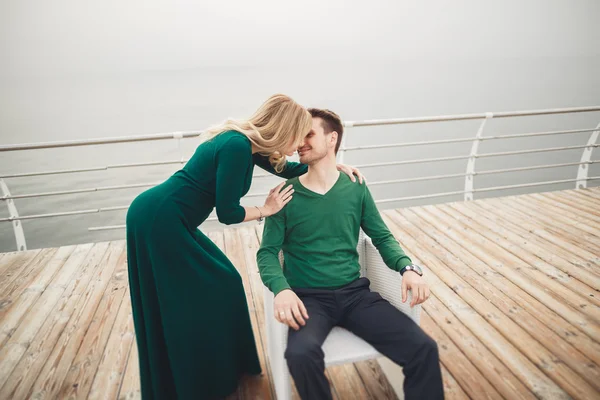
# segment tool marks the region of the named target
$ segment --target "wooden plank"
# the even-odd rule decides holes
[[[427,312],[422,312],[421,317],[421,326],[431,337],[435,339],[438,345],[441,363],[443,364],[468,396],[478,399],[503,399],[503,397],[492,385],[486,378],[460,350],[437,323],[431,318]]]
[[[558,296],[555,291],[561,291],[551,284],[552,280],[547,278],[540,273],[535,273],[529,270],[525,271],[523,267],[512,267],[523,263],[514,257],[510,257],[494,244],[463,226],[458,226],[454,229],[447,229],[454,224],[450,221],[439,221],[422,208],[416,208],[411,211],[403,212],[402,215],[409,216],[414,215],[417,219],[426,221],[458,243],[468,243],[472,254],[476,256],[494,270],[511,281],[525,291],[539,300],[548,307],[551,307],[567,320],[587,334],[596,341],[600,341],[600,328],[594,320],[580,311],[577,305],[573,306],[574,299],[571,292],[561,293],[563,296]],[[571,299],[571,304],[565,304]],[[550,288],[554,289],[551,293]]]
[[[529,217],[525,213],[506,206],[495,199],[486,199],[485,202],[474,201],[472,207],[476,208],[478,213],[480,209],[486,210],[487,215],[493,214],[498,217],[497,223],[511,228],[511,230],[525,230],[531,234],[528,237],[530,241],[534,242],[543,248],[547,248],[550,252],[570,261],[578,269],[585,270],[589,275],[597,277],[590,282],[595,282],[599,275],[595,263],[589,258],[585,258],[579,255],[581,251],[577,246],[564,240],[560,237],[547,232],[545,228],[528,221]],[[514,228],[516,224],[519,228]]]
[[[259,245],[254,229],[242,229],[237,230],[239,231],[243,249],[243,253],[246,267],[245,271],[251,293],[251,302],[250,306],[256,315],[258,336],[256,336],[257,345],[260,353],[265,353],[265,358],[264,362],[266,377],[269,383],[273,381],[271,367],[268,361],[267,346],[267,335],[265,323],[264,301],[263,290],[263,284],[259,272],[256,259],[256,255]]]
[[[482,226],[482,232],[487,232],[486,236],[492,240],[491,232],[499,235],[503,238],[508,240],[508,244],[496,241],[516,255],[520,255],[530,264],[541,270],[547,268],[547,274],[557,281],[565,281],[573,290],[577,290],[591,302],[600,306],[600,298],[595,296],[600,288],[600,277],[572,263],[555,252],[551,245],[542,246],[532,239],[533,233],[519,226],[520,219],[509,220],[509,215],[503,214],[505,219],[485,210],[474,204],[449,204],[447,208],[459,213]],[[537,260],[544,260],[543,264]],[[440,208],[447,212],[445,207]]]
[[[600,204],[600,200],[592,198],[587,195],[582,194],[581,191],[575,190],[570,190],[568,191],[560,191],[545,193],[533,193],[527,196],[533,197],[537,199],[544,198],[553,204],[560,204],[567,205],[573,213],[585,214],[588,219],[587,220],[592,226],[597,227],[600,225],[600,211],[598,211]]]
[[[460,386],[455,379],[445,367],[442,363],[441,369],[444,386],[444,396],[446,400],[468,400],[469,396],[465,392]]]
[[[3,309],[5,309],[7,304],[12,303],[23,291],[30,283],[34,281],[37,276],[52,257],[53,257],[57,250],[56,248],[49,248],[47,249],[43,249],[27,262],[22,265],[18,270],[12,268],[8,271],[4,286],[0,287],[0,292],[2,296],[2,300],[0,300]],[[19,266],[24,258],[20,259],[15,262],[15,266]],[[11,276],[7,275],[15,274]]]
[[[579,248],[575,245],[554,234],[547,231],[544,226],[535,223],[535,221],[526,221],[527,216],[523,212],[508,208],[503,205],[493,201],[489,202],[483,202],[475,201],[468,205],[464,205],[464,207],[471,209],[476,213],[483,213],[493,219],[497,225],[507,228],[523,237],[526,237],[529,242],[534,244],[552,254],[569,261],[573,266],[575,276],[589,284],[597,281],[600,275],[595,269],[597,269],[594,262],[579,255]],[[583,270],[583,274],[578,273]]]
[[[137,344],[135,338],[134,338],[125,370],[125,375],[119,392],[118,399],[121,400],[141,400],[141,390],[139,366]],[[130,300],[126,298],[124,301],[129,302],[128,306],[131,307]]]
[[[550,196],[545,193],[542,194],[536,193],[530,195],[531,198],[543,203],[547,206],[559,211],[557,212],[563,213],[578,222],[583,224],[587,224],[591,221],[595,222],[596,224],[600,223],[600,217],[590,213],[582,211],[568,204],[561,202],[560,199],[550,197]]]
[[[450,288],[443,282],[427,267],[428,274],[427,278],[432,295],[424,305],[424,309],[446,333],[479,370],[483,373],[497,390],[506,398],[515,398],[519,396],[526,398],[533,398],[530,389],[535,386],[528,383],[527,388],[521,381],[530,382],[531,378],[528,373],[531,370],[535,376],[537,369],[503,338],[476,312],[451,291],[457,288]],[[407,239],[399,227],[406,223],[396,212],[385,212],[383,216],[394,236],[404,243]],[[418,248],[405,245],[412,259],[417,263],[421,262]],[[541,386],[536,382],[536,388],[541,389],[547,385]],[[421,220],[418,224],[425,224]],[[427,251],[422,253],[427,256]],[[544,381],[544,378],[538,379]],[[519,376],[520,380],[515,377]]]
[[[503,357],[496,357],[476,334],[467,327],[464,317],[458,317],[433,294],[423,306],[423,310],[442,328],[445,333],[468,359],[488,380],[501,395],[508,399],[536,399],[532,392],[515,376],[515,372],[503,362]],[[464,308],[464,312],[476,315],[474,311],[468,308]]]
[[[90,390],[94,377],[94,373],[98,368],[108,342],[114,326],[120,321],[115,321],[128,286],[127,267],[127,252],[124,248],[116,263],[115,271],[100,301],[88,330],[65,378],[59,396],[61,398],[86,398]]]
[[[4,271],[11,265],[14,258],[18,257],[19,253],[23,253],[25,252],[21,252],[13,251],[15,252],[10,252],[0,253],[0,275],[3,275]]]
[[[332,391],[334,391],[339,399],[368,399],[369,396],[356,369],[352,363],[347,363],[345,364],[330,366],[326,369]]]
[[[397,397],[394,390],[380,366],[376,360],[368,360],[364,361],[353,363],[361,378],[366,390],[369,394],[369,398],[378,400],[381,399],[396,399]]]
[[[56,398],[80,346],[104,291],[114,272],[118,260],[124,250],[124,241],[110,242],[108,249],[100,263],[98,269],[93,271],[89,285],[81,295],[81,299],[76,310],[71,316],[60,337],[49,356],[46,364],[32,388],[34,397],[41,397]]]
[[[595,201],[600,200],[600,190],[598,190],[600,186],[596,186],[598,187],[590,187],[582,189],[580,189],[574,190],[578,193],[589,198],[587,199],[590,199],[590,201]]]
[[[0,369],[0,376],[8,377],[32,342],[55,306],[66,286],[91,248],[91,244],[80,245],[75,248],[71,247],[66,247],[60,250],[52,261],[55,266],[50,266],[44,271],[46,275],[50,275],[53,268],[60,265],[65,255],[72,252],[60,270],[53,276],[51,281],[43,281],[37,282],[32,286],[41,285],[43,292],[36,290],[27,291],[20,297],[11,313],[3,322],[3,328],[16,327],[16,323],[10,321],[12,315],[23,316],[18,328],[10,328],[14,332],[7,338],[4,346],[0,348],[0,359],[4,360]],[[0,381],[1,387],[4,381]]]
[[[223,251],[224,251],[225,247],[224,241],[223,232],[217,232],[219,233],[214,232],[213,235],[215,244]]]
[[[257,377],[247,377],[243,386],[243,396],[246,398],[251,398],[272,399],[272,389],[268,374],[268,369],[266,364],[265,353],[262,347],[262,343],[260,340],[260,332],[258,326],[257,314],[253,303],[251,286],[246,271],[246,266],[240,236],[236,230],[230,229],[224,231],[225,246],[226,254],[241,275],[248,305],[253,310],[250,310],[250,315],[253,332],[256,343],[262,374]]]
[[[36,249],[34,250],[30,250],[23,252],[17,252],[7,253],[3,259],[0,272],[0,293],[3,297],[6,291],[6,287],[18,276],[23,268],[31,262],[34,258],[38,256],[42,249]]]
[[[135,340],[131,303],[123,300],[120,305],[114,325],[107,343],[87,398],[92,400],[95,399],[115,399],[118,395],[132,345]],[[127,290],[123,298],[130,298],[129,290]],[[85,397],[85,392],[80,396]],[[70,393],[74,398],[75,394]]]
[[[578,197],[574,197],[574,190],[569,192],[555,192],[545,193],[546,196],[551,199],[568,205],[573,208],[578,209],[590,215],[590,222],[593,221],[598,222],[596,218],[600,216],[600,212],[598,211],[598,207],[583,200]]]
[[[16,288],[12,293],[3,298],[2,305],[0,308],[0,322],[2,326],[0,333],[0,347],[4,345],[15,332],[31,306],[34,304],[73,251],[75,247],[73,246],[59,248],[55,253],[48,253],[49,259],[42,257],[38,259],[39,266],[39,276],[23,283],[20,287]],[[38,275],[35,271],[32,275]]]
[[[564,210],[553,208],[554,207],[534,198],[522,199],[524,198],[515,198],[505,201],[506,206],[513,205],[519,209],[526,208],[529,215],[549,229],[556,233],[569,239],[580,238],[580,242],[575,242],[580,249],[583,248],[596,254],[600,241],[600,225],[594,226],[590,223],[575,222],[571,215],[566,216]],[[590,215],[582,213],[577,215],[588,217]],[[582,237],[586,241],[581,241]]]
[[[0,372],[0,398],[26,398],[31,396],[31,389],[34,383],[40,376],[40,371],[44,368],[53,349],[58,341],[75,309],[79,304],[95,271],[100,268],[100,262],[108,248],[108,243],[99,243],[94,245],[84,259],[84,263],[77,268],[72,280],[67,271],[62,279],[57,283],[56,288],[60,289],[62,285],[68,282],[56,304],[34,338],[28,346],[16,345],[6,352],[13,355],[5,357],[2,365],[2,369],[6,365],[7,371]],[[13,362],[18,363],[15,368],[9,367]],[[76,261],[73,265],[69,263],[70,268],[76,266]],[[50,382],[53,377],[49,377]]]
[[[509,253],[519,258],[531,268],[532,267],[547,275],[553,280],[559,283],[583,297],[592,305],[600,305],[600,301],[593,296],[597,291],[589,285],[594,285],[594,276],[583,271],[572,272],[577,275],[581,275],[583,279],[576,279],[571,276],[571,272],[577,268],[566,260],[553,255],[546,249],[537,247],[515,233],[501,227],[488,218],[485,213],[476,213],[470,210],[462,204],[453,204],[452,206],[444,205],[439,205],[436,209],[451,218],[473,228],[480,234],[504,249]],[[595,283],[600,287],[600,278]]]
[[[597,255],[600,251],[600,225],[593,227],[586,223],[582,223],[576,219],[583,219],[589,217],[589,214],[577,213],[570,213],[543,202],[535,198],[517,198],[513,200],[516,204],[527,205],[529,214],[541,225],[545,227],[554,234],[561,236],[581,249],[585,250]]]
[[[491,269],[469,251],[469,248],[459,246],[441,231],[421,220],[417,220],[418,229],[410,229],[413,238],[427,248],[433,249],[441,255],[440,260],[453,268],[464,279],[468,280],[471,285],[478,288],[489,301],[504,310],[505,314],[513,316],[519,321],[524,321],[530,316],[534,316],[563,339],[571,344],[582,353],[588,355],[596,364],[600,364],[600,345],[584,334],[580,334],[570,323],[555,312],[552,304],[547,308],[546,303],[537,301],[526,292],[499,273]],[[391,218],[396,225],[408,227],[415,225],[396,213],[386,213],[386,218]],[[440,253],[438,248],[446,250]],[[421,230],[427,236],[420,234]],[[482,282],[479,277],[483,278]]]
[[[516,319],[511,311],[517,305],[508,298],[504,307],[496,307],[487,294],[480,288],[487,285],[485,281],[473,273],[467,275],[465,281],[457,272],[458,268],[467,269],[459,259],[448,259],[446,250],[436,249],[426,251],[424,245],[433,241],[421,235],[414,224],[407,221],[398,229],[407,244],[418,253],[423,262],[434,272],[435,276],[440,279],[476,311],[511,343],[516,348],[571,395],[577,398],[588,398],[600,393],[600,372],[590,360],[538,321],[531,315],[523,315]],[[586,382],[579,374],[587,376]],[[447,268],[448,263],[453,268]]]
[[[600,221],[600,216],[596,210],[600,205],[600,200],[593,200],[587,196],[582,194],[581,195],[575,190],[563,193],[573,197],[570,198],[561,195],[561,193],[533,193],[528,196],[546,204],[556,209],[562,210],[579,222],[598,228]],[[586,210],[582,210],[574,206],[574,205],[579,203],[580,201],[587,206]]]
[[[477,231],[472,229],[468,222],[461,220],[453,219],[444,213],[441,213],[438,208],[426,206],[417,211],[421,216],[427,213],[432,217],[438,219],[440,222],[449,226],[454,226],[457,230],[461,231],[468,240],[488,250],[499,261],[512,267],[510,274],[519,274],[528,278],[539,285],[550,291],[557,296],[587,317],[597,322],[600,321],[600,308],[593,307],[593,305],[587,297],[577,292],[573,291],[563,283],[567,281],[568,277],[558,274],[554,268],[557,277],[563,278],[561,282],[555,280],[539,269],[536,269],[534,265],[527,264],[526,260],[506,251],[500,246]],[[549,269],[554,267],[546,263],[545,268]],[[520,255],[524,258],[529,258],[528,256]]]

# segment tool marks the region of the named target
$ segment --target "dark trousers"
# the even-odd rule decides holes
[[[375,292],[370,291],[368,278],[361,278],[344,287],[334,290],[310,289],[293,289],[304,303],[309,316],[305,326],[296,331],[290,328],[285,356],[291,374],[302,399],[318,400],[323,399],[332,399],[331,391],[325,373],[324,356],[322,345],[331,330],[334,326],[341,326],[368,342],[381,353],[402,367],[405,376],[404,391],[406,399],[443,399],[444,395],[437,344],[409,317],[397,309]]]

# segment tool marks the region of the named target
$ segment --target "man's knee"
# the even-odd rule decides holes
[[[429,361],[439,361],[439,354],[437,342],[427,334],[423,333],[423,335],[419,339],[418,343],[416,347],[417,351],[415,356],[419,358],[425,359]]]
[[[324,355],[320,344],[315,340],[308,338],[307,339],[295,340],[289,343],[285,352],[285,357],[289,366],[296,366],[308,363],[318,363],[323,361]]]

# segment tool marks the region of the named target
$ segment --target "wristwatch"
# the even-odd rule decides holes
[[[422,276],[423,274],[421,267],[415,264],[411,264],[406,266],[400,270],[400,274],[402,275],[407,271],[412,271],[416,272],[419,276]]]

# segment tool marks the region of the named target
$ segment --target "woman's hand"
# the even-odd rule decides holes
[[[352,181],[352,182],[356,182],[355,174],[358,178],[360,183],[362,184],[366,180],[359,170],[357,168],[353,167],[343,164],[336,164],[337,170],[338,170],[348,175]]]
[[[276,187],[271,189],[263,207],[266,212],[265,217],[275,214],[281,210],[292,198],[292,194],[294,191],[292,185],[287,186],[285,189],[281,190],[286,182],[283,182]]]

